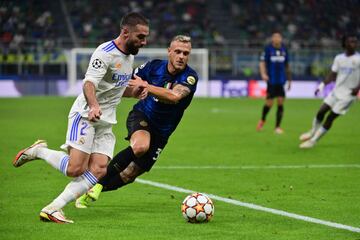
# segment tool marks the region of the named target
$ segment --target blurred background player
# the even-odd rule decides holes
[[[340,115],[344,115],[355,100],[360,88],[360,54],[356,50],[358,40],[356,34],[349,34],[342,37],[342,45],[345,50],[345,52],[336,56],[333,63],[330,73],[324,81],[320,84],[315,93],[316,95],[323,90],[324,86],[332,81],[336,81],[335,89],[326,97],[317,114],[313,121],[312,128],[310,131],[305,133],[300,136],[300,140],[305,142],[301,143],[299,148],[312,148],[321,137],[326,134],[331,127],[334,120]],[[324,123],[322,123],[327,113],[328,113],[327,117]]]
[[[149,33],[148,21],[141,15],[137,13],[128,13],[121,21],[121,31],[119,36],[114,40],[106,42],[98,46],[91,58],[84,80],[83,93],[78,96],[71,109],[68,118],[68,129],[65,143],[62,148],[68,151],[69,155],[64,152],[48,149],[45,140],[39,140],[29,147],[19,152],[14,160],[13,165],[18,167],[32,160],[41,158],[65,175],[75,178],[65,187],[63,192],[52,202],[41,210],[40,219],[44,221],[51,221],[57,223],[73,223],[73,221],[66,218],[61,210],[65,205],[85,193],[97,183],[98,179],[105,175],[108,161],[112,158],[115,144],[115,137],[112,131],[112,127],[116,122],[116,107],[120,102],[122,96],[135,96],[135,89],[127,88],[128,82],[131,78],[133,70],[134,55],[138,54],[138,50],[146,44],[146,38]]]
[[[280,134],[284,133],[280,126],[283,115],[284,109],[283,105],[285,96],[284,86],[287,80],[288,82],[287,90],[290,90],[291,86],[291,73],[289,63],[289,59],[288,52],[286,48],[282,42],[282,35],[278,32],[273,32],[271,39],[271,43],[265,47],[264,51],[261,56],[260,59],[259,69],[261,77],[267,84],[267,94],[265,104],[263,107],[261,120],[259,121],[256,129],[258,131],[262,130],[266,120],[266,117],[271,108],[273,104],[273,99],[277,97],[277,109],[276,118],[275,133]]]
[[[187,36],[179,35],[173,38],[168,49],[168,60],[154,60],[142,65],[135,70],[135,78],[139,79],[138,76],[146,81],[149,96],[135,104],[127,119],[128,137],[130,141],[130,146],[118,153],[110,163],[107,169],[107,174],[86,194],[79,198],[76,202],[76,207],[81,208],[85,208],[88,204],[90,199],[97,200],[101,191],[111,191],[133,182],[138,176],[151,169],[166,145],[170,136],[176,128],[182,117],[185,110],[189,105],[195,92],[198,79],[197,73],[187,65],[191,50],[191,39]],[[132,80],[128,83],[132,86]]]

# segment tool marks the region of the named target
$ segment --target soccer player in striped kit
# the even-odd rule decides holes
[[[288,52],[286,48],[282,42],[282,35],[278,32],[273,32],[271,39],[271,44],[267,45],[264,50],[260,58],[259,70],[260,70],[261,77],[267,84],[267,93],[265,105],[263,106],[261,119],[258,123],[257,128],[257,132],[262,130],[266,120],[266,117],[272,106],[274,98],[277,98],[277,109],[276,118],[275,133],[282,134],[283,130],[280,126],[283,115],[284,109],[283,104],[284,106],[285,93],[284,86],[287,80],[288,83],[287,90],[290,90],[291,86],[291,74],[289,62],[289,56]]]
[[[78,96],[73,105],[68,116],[68,126],[66,143],[60,147],[68,152],[48,149],[46,141],[38,140],[34,144],[18,153],[13,162],[14,167],[19,167],[28,162],[35,159],[43,159],[52,166],[67,176],[75,178],[65,187],[63,192],[40,212],[40,220],[58,223],[73,223],[73,221],[66,218],[61,210],[65,205],[85,193],[97,183],[98,179],[105,175],[108,161],[112,158],[115,144],[115,137],[112,131],[112,126],[117,123],[116,118],[116,107],[120,102],[122,96],[131,97],[146,97],[147,93],[146,87],[141,92],[140,81],[132,83],[132,88],[127,87],[132,76],[134,55],[138,54],[138,50],[146,44],[146,38],[149,33],[149,24],[147,19],[139,13],[129,13],[122,18],[120,26],[120,35],[114,40],[99,45],[92,55],[83,83],[83,93]]]

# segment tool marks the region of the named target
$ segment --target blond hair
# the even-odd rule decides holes
[[[190,36],[182,35],[178,35],[176,36],[171,40],[170,44],[175,41],[178,41],[184,43],[191,43],[191,38]]]

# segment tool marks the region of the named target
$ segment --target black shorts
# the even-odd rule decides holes
[[[125,139],[130,140],[131,135],[135,132],[139,130],[144,130],[149,132],[151,137],[150,142],[149,150],[142,156],[134,161],[137,165],[146,171],[149,171],[155,163],[161,153],[165,147],[169,139],[160,135],[152,129],[150,124],[148,120],[145,115],[141,112],[136,110],[132,110],[129,114],[127,120],[128,137]]]
[[[285,97],[285,93],[284,86],[282,85],[274,85],[268,84],[267,87],[267,95],[266,97],[267,99],[271,99],[277,97]]]

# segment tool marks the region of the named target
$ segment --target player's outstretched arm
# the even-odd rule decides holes
[[[336,81],[337,73],[332,71],[331,71],[323,81],[324,82],[321,82],[315,91],[315,95],[318,95],[324,88],[327,84],[333,81]]]
[[[90,109],[88,115],[89,122],[90,121],[97,121],[99,120],[102,113],[100,107],[96,98],[96,89],[94,83],[90,82],[91,81],[86,81],[83,86],[83,92],[86,99],[88,105]]]

